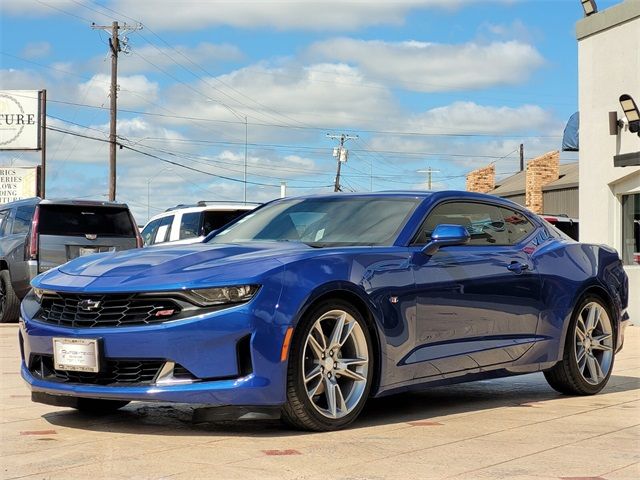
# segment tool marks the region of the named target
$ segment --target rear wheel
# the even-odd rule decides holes
[[[370,391],[373,372],[373,351],[370,332],[362,315],[352,305],[340,300],[332,300],[321,303],[300,321],[291,347],[287,383],[287,401],[283,408],[282,419],[292,426],[306,430],[325,431],[343,428],[353,422],[363,408]]]
[[[95,415],[106,414],[111,413],[125,406],[131,402],[127,401],[98,399],[86,398],[78,398],[77,405],[72,407],[82,412],[89,413]]]
[[[550,386],[561,393],[577,395],[591,395],[597,393],[604,388],[611,374],[614,361],[615,332],[607,306],[599,297],[589,296],[580,303],[574,312],[567,335],[562,361],[558,362],[553,368],[545,372],[545,376]]]
[[[2,270],[0,273],[0,323],[8,323],[18,321],[20,302],[14,291],[11,281],[9,270]]]

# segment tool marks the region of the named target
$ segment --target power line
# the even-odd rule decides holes
[[[157,155],[135,148],[123,143],[118,142],[117,145],[122,148],[162,161],[162,162],[177,166],[193,171],[214,177],[234,182],[243,183],[243,180],[223,175],[216,174],[174,161],[166,159]],[[60,133],[77,136],[87,139],[106,143],[110,143],[110,140],[103,139],[66,130],[54,127],[46,126],[47,130],[55,131]],[[259,182],[248,181],[247,183],[254,185],[280,188],[280,184],[271,184]],[[289,186],[289,188],[310,188],[307,186]],[[332,185],[319,185],[322,187],[329,187]]]
[[[502,134],[483,132],[485,133],[451,133],[399,131],[367,129],[342,129],[346,132],[361,132],[381,135],[400,136],[451,137],[460,137],[513,138],[561,138],[561,135],[530,135]],[[216,123],[244,125],[244,121],[238,121],[207,118],[178,115],[170,115],[152,112],[148,112],[126,109],[119,109],[119,112],[129,113],[139,115],[160,117]],[[282,124],[255,122],[247,122],[251,126],[255,126],[273,128],[280,128],[310,130],[319,131],[326,131],[332,129],[326,127],[304,126],[294,126]],[[60,100],[47,100],[50,102],[87,108],[107,110],[107,107],[100,107],[92,105]],[[1,55],[6,52],[0,52]]]

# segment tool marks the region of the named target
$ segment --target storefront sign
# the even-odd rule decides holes
[[[37,196],[38,190],[38,167],[0,167],[0,204],[6,203],[26,198]]]
[[[40,99],[39,92],[34,90],[6,90],[0,92],[0,150],[40,150]]]

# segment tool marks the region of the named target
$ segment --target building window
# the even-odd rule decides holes
[[[625,265],[640,265],[640,194],[622,195],[622,260]]]

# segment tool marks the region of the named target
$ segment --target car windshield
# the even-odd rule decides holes
[[[416,198],[370,197],[345,197],[290,199],[275,202],[251,213],[229,227],[215,234],[208,242],[215,243],[238,243],[256,241],[285,241],[302,242],[313,247],[373,245],[392,245],[399,231],[420,201]]]

